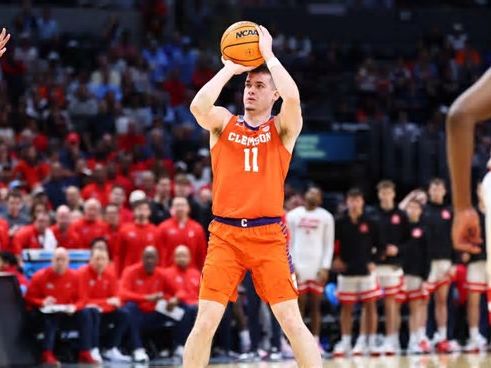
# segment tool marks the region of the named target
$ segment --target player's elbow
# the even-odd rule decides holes
[[[476,121],[476,117],[475,117],[472,109],[467,104],[465,99],[459,99],[452,104],[447,115],[446,123],[449,128],[457,127],[462,124],[468,124],[469,121],[474,122]]]

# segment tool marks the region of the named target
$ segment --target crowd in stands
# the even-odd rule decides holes
[[[126,361],[130,352],[137,361],[149,360],[139,329],[169,322],[172,344],[161,348],[179,356],[197,304],[199,276],[206,255],[207,227],[211,220],[211,173],[207,134],[198,127],[188,107],[194,93],[209,80],[220,65],[215,51],[196,48],[197,41],[178,33],[161,38],[162,25],[147,21],[149,36],[140,43],[114,19],[100,37],[81,53],[75,40],[63,38],[63,31],[47,7],[38,15],[28,8],[16,17],[11,27],[13,38],[0,66],[0,270],[15,273],[26,294],[27,304],[35,309],[61,304],[73,319],[64,320],[45,312],[44,361],[57,362],[53,353],[56,328],[66,323],[80,326],[80,360],[89,363],[105,358]],[[441,134],[444,126],[438,124],[452,100],[491,64],[491,52],[474,49],[471,39],[461,25],[457,24],[448,35],[432,28],[409,53],[388,53],[382,48],[371,48],[364,45],[314,44],[309,37],[284,35],[273,29],[275,53],[295,78],[301,89],[307,129],[310,117],[322,116],[325,120],[373,124],[383,121],[391,121],[395,139],[417,139],[422,134]],[[260,301],[253,293],[251,279],[246,277],[242,302],[246,304],[249,326],[240,307],[229,310],[219,334],[217,351],[228,353],[234,348],[230,320],[235,314],[241,352],[267,347],[272,358],[280,351],[287,356],[288,350],[273,320],[263,345],[259,323]],[[23,250],[33,248],[54,251],[53,266],[36,274],[29,282],[21,272]],[[91,250],[90,263],[79,272],[69,269],[69,251],[80,248]],[[222,103],[235,113],[241,112],[240,86],[233,82],[223,93]],[[286,209],[291,210],[304,204],[303,192],[287,191]],[[105,352],[100,352],[100,326],[117,324],[109,340],[104,341]],[[179,321],[155,310],[159,301],[166,301],[163,311],[183,310]],[[478,153],[487,156],[491,142],[479,137]],[[63,291],[54,301],[48,289],[60,290],[80,283],[83,287]],[[120,349],[124,334],[131,336],[125,349]],[[345,209],[344,201],[339,203],[339,216]],[[332,85],[344,85],[332,93]]]

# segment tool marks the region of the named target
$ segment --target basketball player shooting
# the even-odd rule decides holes
[[[212,339],[228,302],[237,300],[237,287],[247,271],[251,271],[256,290],[262,299],[270,304],[273,312],[290,342],[300,367],[318,368],[322,366],[320,354],[314,339],[302,320],[298,305],[296,283],[293,277],[294,272],[287,249],[286,237],[282,230],[280,217],[283,213],[284,183],[295,142],[302,128],[302,120],[299,91],[293,79],[274,55],[272,49],[272,37],[266,28],[258,25],[259,49],[267,65],[253,69],[223,59],[223,67],[197,94],[191,104],[191,111],[200,125],[210,132],[210,145],[214,180],[213,187],[213,209],[214,219],[210,225],[210,240],[201,282],[199,308],[196,321],[185,346],[183,366],[189,368],[207,367],[209,359]],[[243,116],[235,116],[225,108],[214,105],[226,83],[234,76],[248,72],[244,88],[243,102],[245,111]],[[283,101],[279,115],[271,116],[273,105],[281,97]]]
[[[5,28],[3,28],[1,33],[0,34],[0,56],[1,58],[6,51],[6,47],[5,47],[10,38],[10,34],[7,34],[7,32]]]
[[[452,187],[453,203],[455,214],[452,233],[453,246],[458,250],[474,254],[482,253],[483,249],[480,227],[479,217],[471,202],[471,162],[473,154],[475,125],[491,118],[491,69],[489,69],[480,79],[460,96],[452,105],[447,120],[447,148]],[[491,174],[489,171],[483,181],[483,195],[485,211],[485,225],[487,254],[490,254],[491,240]],[[491,300],[491,260],[488,256],[487,264],[488,300]],[[491,303],[488,303],[489,318],[491,316]]]

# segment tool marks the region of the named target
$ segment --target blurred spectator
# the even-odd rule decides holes
[[[55,236],[50,228],[50,222],[48,214],[45,212],[39,212],[34,218],[33,224],[22,227],[14,234],[12,241],[12,252],[17,255],[21,255],[22,250],[27,249],[37,249],[54,250],[58,244]]]
[[[90,351],[90,332],[88,328],[90,318],[86,310],[79,310],[79,296],[78,279],[76,271],[69,269],[69,256],[65,248],[57,248],[54,252],[51,266],[35,273],[27,290],[25,298],[28,305],[34,310],[37,317],[42,320],[44,326],[43,333],[43,344],[42,363],[50,365],[60,365],[53,353],[54,349],[56,333],[58,329],[75,326],[79,333],[79,344],[80,348],[79,359],[80,363],[94,364],[98,363],[92,357]],[[54,314],[55,307],[60,311]]]
[[[169,267],[173,264],[173,260],[175,249],[180,245],[185,245],[189,248],[191,255],[191,265],[199,270],[203,267],[206,254],[207,242],[205,237],[205,233],[202,226],[197,222],[189,218],[190,208],[187,199],[183,197],[175,197],[172,202],[171,211],[172,217],[158,226],[158,233],[159,247],[162,252],[162,257],[161,264],[165,267]]]
[[[468,36],[464,29],[462,24],[460,23],[454,23],[452,29],[452,30],[447,36],[447,41],[448,43],[454,51],[457,51],[463,49],[468,39]]]
[[[78,234],[80,243],[79,244],[79,248],[84,249],[89,249],[93,240],[99,237],[103,237],[107,235],[107,225],[100,219],[101,215],[101,204],[97,199],[91,198],[84,203],[84,213],[82,218],[71,223],[68,231],[70,237],[74,233]]]
[[[75,186],[70,186],[66,189],[65,193],[66,199],[66,203],[70,210],[73,211],[81,211],[83,208],[83,201],[80,194],[80,190]]]
[[[15,255],[9,252],[5,251],[0,251],[0,273],[4,273],[14,275],[18,282],[22,292],[22,294],[25,294],[29,282],[22,272],[17,259]]]
[[[176,297],[178,298],[179,302],[189,307],[193,307],[197,308],[199,293],[199,286],[201,277],[201,273],[195,268],[191,266],[191,255],[188,247],[184,245],[179,245],[174,252],[174,261],[173,265],[165,269],[164,270],[164,274],[169,283],[171,283],[173,289],[177,291]]]
[[[150,223],[150,206],[148,201],[145,198],[134,201],[130,200],[133,209],[134,221],[123,225],[120,230],[119,241],[119,256],[118,263],[116,268],[118,275],[121,275],[126,268],[139,262],[144,249],[149,246],[157,246],[157,233],[155,225]]]
[[[44,180],[49,174],[50,170],[50,166],[46,163],[40,160],[40,156],[34,146],[29,146],[22,149],[21,159],[18,163],[13,170],[13,176],[20,180],[24,180],[27,184],[29,188],[32,188],[38,184],[41,184]]]
[[[52,17],[51,10],[48,6],[45,6],[43,10],[42,16],[38,18],[37,24],[38,32],[38,36],[42,43],[46,44],[55,40],[59,35],[59,26],[57,21]]]
[[[47,179],[43,185],[45,191],[53,208],[57,208],[61,205],[66,203],[66,199],[65,194],[68,187],[75,184],[74,178],[66,175],[63,168],[59,162],[52,162],[50,174]]]
[[[101,164],[96,164],[93,171],[92,176],[93,182],[88,184],[84,186],[81,192],[82,198],[85,200],[92,198],[96,199],[104,206],[108,203],[110,191],[111,191],[111,184],[107,180],[107,176],[106,167]]]
[[[72,221],[70,214],[70,210],[67,205],[62,205],[57,208],[56,213],[56,223],[50,227],[56,239],[58,246],[70,249],[75,249],[80,247],[80,242],[78,233],[74,232],[69,232],[69,228]]]
[[[101,331],[110,331],[106,337],[106,345],[107,349],[103,355],[104,358],[112,362],[130,362],[131,358],[122,354],[119,348],[122,344],[124,334],[129,326],[129,321],[130,317],[125,310],[121,309],[122,303],[118,295],[118,288],[116,276],[108,270],[109,260],[107,249],[95,248],[91,250],[91,256],[88,265],[83,266],[78,270],[78,274],[80,289],[80,306],[90,314],[90,324],[88,327],[91,332],[91,339],[90,344],[92,357],[97,361],[102,362],[102,358],[100,352],[100,337]],[[112,328],[108,327],[112,324]]]
[[[156,40],[150,40],[148,48],[143,49],[142,55],[145,60],[149,66],[150,70],[150,78],[153,83],[160,83],[164,81],[169,67],[169,60],[162,48],[158,44]]]
[[[170,318],[156,311],[156,305],[161,300],[167,301],[167,307],[170,312],[179,303],[175,295],[175,291],[165,280],[163,269],[157,266],[159,262],[157,249],[152,246],[146,246],[140,256],[141,261],[125,269],[121,280],[120,293],[121,298],[126,304],[123,309],[130,315],[130,330],[132,334],[130,337],[131,344],[135,349],[133,355],[135,360],[148,361],[148,357],[143,347],[141,336],[141,331],[157,330],[162,329],[165,323],[173,321]],[[178,325],[174,325],[173,330],[181,337],[179,343],[183,345],[185,337]]]
[[[121,232],[121,218],[119,210],[116,204],[109,203],[104,210],[104,220],[108,226],[106,237],[107,246],[109,254],[111,260],[115,266],[119,264],[119,252]]]
[[[77,162],[80,158],[85,158],[86,154],[81,150],[80,145],[80,137],[78,133],[72,132],[66,136],[65,141],[65,145],[60,151],[60,161],[64,167],[70,170],[75,171]]]
[[[109,196],[108,203],[116,206],[119,212],[119,219],[122,224],[133,221],[133,215],[131,211],[126,207],[126,202],[127,202],[125,190],[122,186],[114,185],[111,190]]]
[[[29,223],[29,219],[22,210],[24,205],[22,195],[19,191],[13,191],[9,192],[6,199],[7,203],[6,209],[2,209],[1,216],[8,222],[9,228],[9,236],[13,236],[20,226],[26,225]]]
[[[156,225],[160,224],[162,222],[170,217],[170,211],[172,195],[172,185],[170,177],[161,177],[158,181],[155,190],[155,195],[153,199],[150,204],[151,208],[151,222]]]
[[[177,174],[174,179],[174,197],[183,197],[187,199],[190,207],[190,217],[194,219],[199,219],[200,212],[200,208],[198,204],[192,195],[193,193],[193,188],[190,179],[184,174]]]
[[[10,250],[10,244],[9,229],[9,225],[7,221],[1,218],[0,219],[0,251],[6,251]]]

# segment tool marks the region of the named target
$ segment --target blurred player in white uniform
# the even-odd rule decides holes
[[[305,205],[296,208],[287,214],[287,221],[291,238],[291,253],[296,272],[298,285],[300,309],[303,317],[308,302],[310,306],[311,318],[311,331],[318,342],[321,325],[321,304],[324,287],[327,281],[332,261],[334,246],[334,219],[331,213],[320,207],[322,200],[322,191],[316,187],[312,187],[305,193]]]

